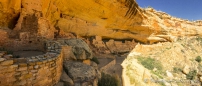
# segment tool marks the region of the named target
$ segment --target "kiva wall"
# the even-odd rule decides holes
[[[52,86],[58,82],[60,78],[60,76],[62,72],[63,54],[62,52],[60,53],[61,49],[62,51],[61,47],[54,47],[59,44],[52,42],[48,42],[46,47],[48,52],[46,54],[42,55],[29,57],[23,58],[8,58],[10,59],[2,58],[3,57],[12,57],[12,55],[6,55],[6,52],[2,51],[0,53],[0,86]]]

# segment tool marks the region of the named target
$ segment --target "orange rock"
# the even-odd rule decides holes
[[[83,60],[83,63],[89,65],[91,64],[91,61],[89,60]]]

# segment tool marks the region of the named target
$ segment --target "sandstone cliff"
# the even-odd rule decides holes
[[[98,35],[104,38],[125,39],[135,39],[146,43],[146,39],[153,31],[146,26],[142,26],[143,16],[140,9],[135,1],[131,0],[103,0],[68,0],[70,1],[62,0],[18,0],[12,1],[6,0],[0,1],[1,5],[0,10],[1,10],[0,15],[1,20],[0,25],[1,28],[7,28],[12,29],[16,31],[25,32],[30,31],[36,33],[36,35],[41,37],[52,38],[55,36],[65,37],[68,32],[76,34],[80,36],[93,36]]]
[[[148,43],[148,42],[152,43],[162,41],[174,41],[177,36],[189,35],[190,36],[196,35],[200,35],[202,31],[198,30],[202,27],[201,21],[192,22],[185,20],[173,17],[163,12],[159,12],[151,8],[145,9],[140,9],[135,1],[131,0],[81,0],[83,1],[77,0],[33,0],[0,0],[0,28],[4,29],[7,28],[14,30],[15,34],[12,33],[11,37],[16,36],[16,31],[21,32],[31,32],[40,37],[50,38],[59,37],[65,37],[69,34],[66,33],[74,33],[80,36],[90,37],[91,36],[101,36],[105,39],[113,38],[114,39],[134,39],[141,42]]]

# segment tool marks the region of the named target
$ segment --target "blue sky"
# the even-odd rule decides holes
[[[136,0],[136,2],[137,2],[139,6],[144,8],[150,6],[155,9],[159,11],[162,11],[167,13],[171,15],[172,16],[185,19],[192,20],[202,20],[202,0]]]

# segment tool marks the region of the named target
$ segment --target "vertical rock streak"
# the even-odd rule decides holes
[[[137,14],[137,12],[138,4],[133,0],[125,0],[126,6],[129,8],[128,11],[127,11],[125,16],[127,17],[128,16],[130,18],[135,15]]]

